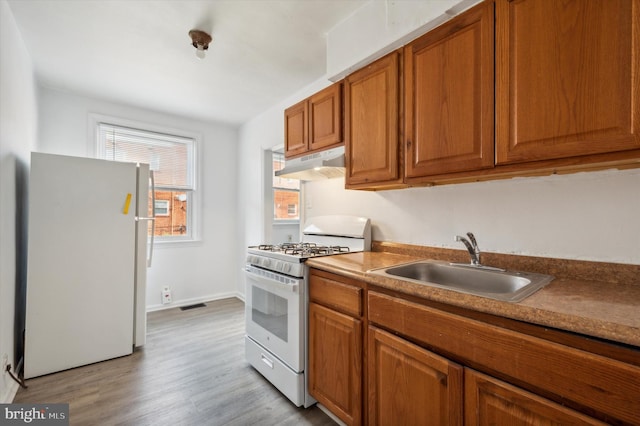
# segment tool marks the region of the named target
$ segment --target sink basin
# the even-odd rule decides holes
[[[411,282],[490,298],[503,301],[516,302],[521,301],[553,280],[552,276],[534,273],[486,269],[480,266],[453,264],[435,261],[419,261],[411,263],[392,267],[368,271],[372,274]]]

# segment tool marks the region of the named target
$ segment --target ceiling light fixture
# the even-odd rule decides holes
[[[196,49],[196,56],[200,59],[204,59],[205,55],[205,51],[208,50],[209,44],[212,41],[212,37],[207,33],[203,31],[194,29],[188,32],[192,40],[192,44]]]

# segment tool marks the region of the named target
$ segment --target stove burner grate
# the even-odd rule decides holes
[[[350,252],[350,248],[346,246],[340,246],[336,245],[332,246],[319,245],[315,243],[307,243],[300,242],[296,243],[284,243],[276,245],[265,244],[257,246],[260,251],[279,252],[289,255],[304,257],[309,257],[327,255],[345,253]]]

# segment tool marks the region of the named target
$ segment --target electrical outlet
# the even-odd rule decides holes
[[[7,366],[9,363],[8,356],[5,352],[2,357],[2,374],[5,374],[6,372]]]
[[[167,304],[171,303],[172,300],[171,291],[169,287],[164,287],[162,291],[162,304]]]

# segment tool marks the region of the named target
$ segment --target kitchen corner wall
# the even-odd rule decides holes
[[[273,213],[272,206],[266,204],[264,194],[267,177],[265,171],[265,151],[284,144],[284,109],[332,84],[327,78],[322,78],[275,105],[243,125],[240,130],[237,174],[238,190],[237,208],[238,220],[237,234],[239,243],[235,258],[238,271],[243,267],[246,261],[246,248],[251,245],[258,245],[266,242],[279,243],[284,241],[272,241],[271,229]],[[244,294],[244,273],[236,286],[238,292]]]
[[[149,310],[194,303],[238,295],[235,286],[241,271],[233,266],[238,243],[235,233],[237,218],[235,212],[237,187],[235,179],[238,131],[234,126],[202,122],[109,102],[42,87],[40,93],[40,130],[38,150],[48,153],[77,156],[90,156],[88,123],[90,113],[112,116],[155,126],[182,130],[200,134],[202,138],[199,147],[199,169],[200,183],[197,190],[201,193],[200,241],[180,244],[155,244],[153,266],[148,270],[146,303]],[[173,301],[171,305],[161,306],[161,292],[164,285],[171,288]]]
[[[15,318],[16,311],[20,312],[24,306],[26,262],[26,227],[28,167],[30,159],[30,151],[35,148],[37,135],[37,92],[32,63],[6,0],[0,0],[0,167],[0,360],[6,354],[14,370],[19,361],[16,357],[16,351],[20,357],[22,350],[13,343],[19,342],[23,323]],[[0,374],[0,403],[11,402],[19,386],[6,374]]]
[[[448,20],[482,0],[435,0],[430,1],[369,1],[330,30],[327,35],[327,74],[332,81],[336,81],[367,64]]]

